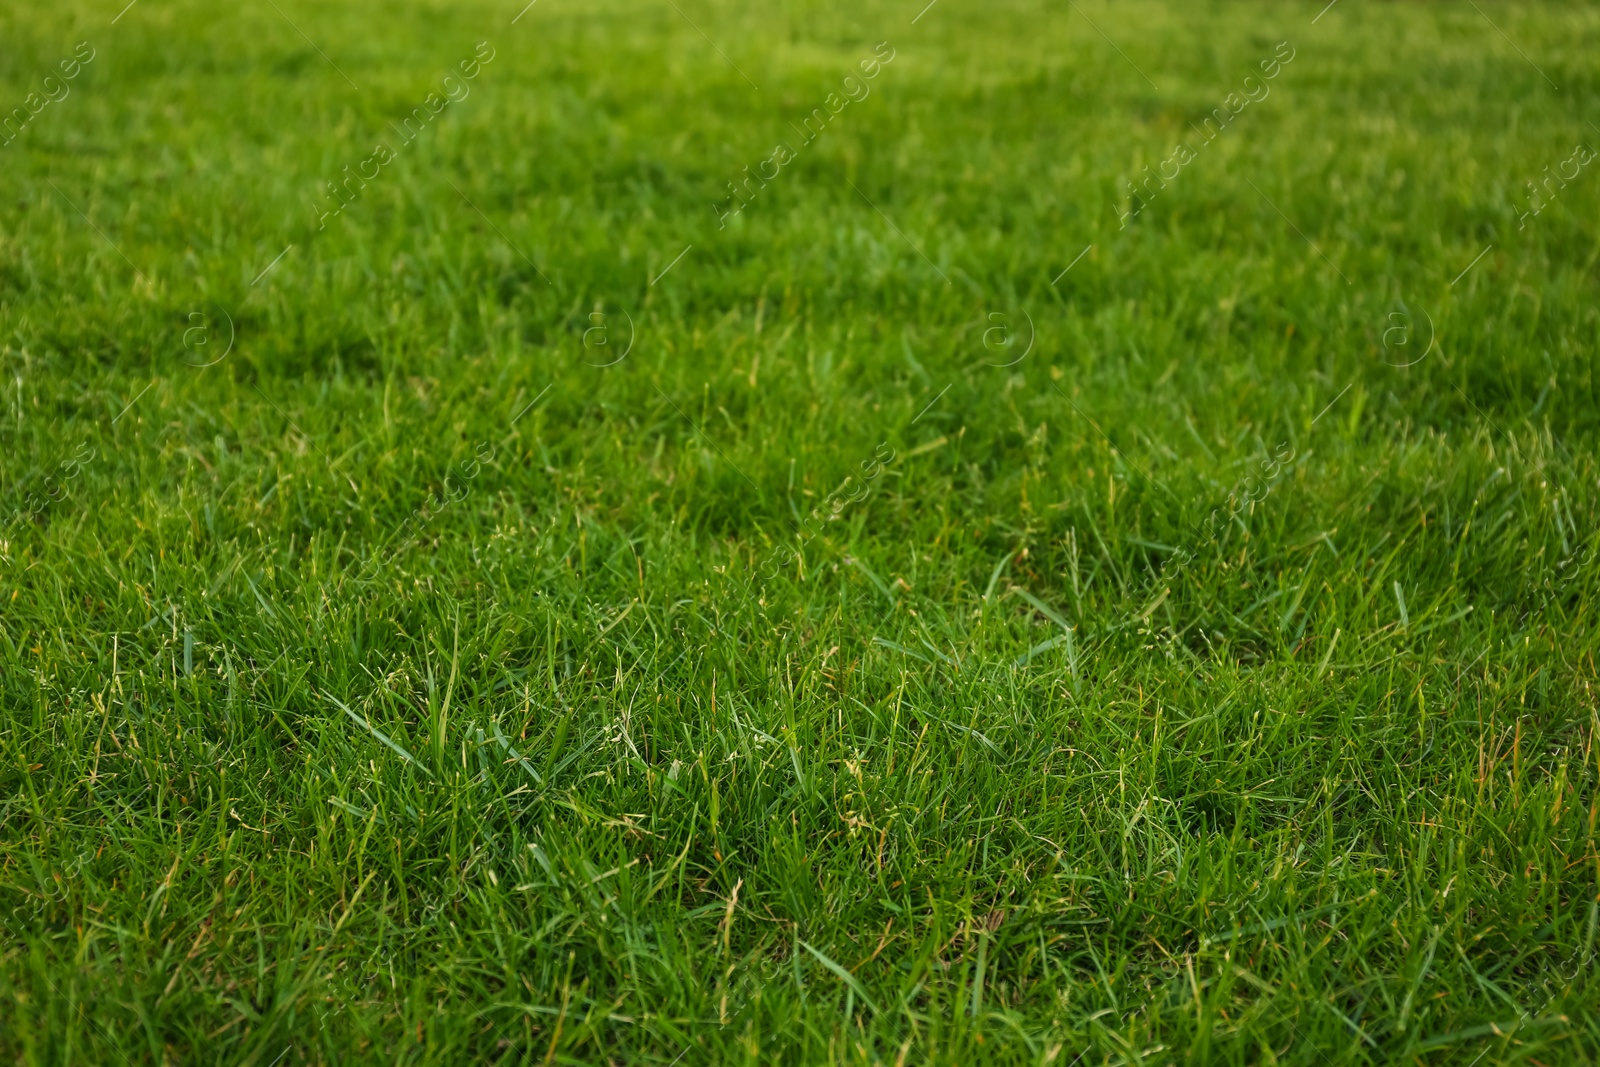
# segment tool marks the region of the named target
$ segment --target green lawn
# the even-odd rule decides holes
[[[1175,0],[793,0],[766,11],[720,0],[367,3],[21,0],[0,14],[0,1055],[17,1064],[1376,1064],[1592,1064],[1600,1061],[1599,622],[1600,8],[1576,3]]]

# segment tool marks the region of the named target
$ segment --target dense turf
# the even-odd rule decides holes
[[[361,4],[27,1],[0,14],[0,108],[21,107],[0,147],[0,916],[0,1050],[18,1063],[1594,1063],[1600,1056],[1597,644],[1597,401],[1600,12],[1581,4],[1290,3],[1072,2],[720,3]]]

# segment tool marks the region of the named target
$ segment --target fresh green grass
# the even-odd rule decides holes
[[[18,106],[85,39],[96,56],[0,155],[0,1051],[17,1063],[1457,1063],[1593,1063],[1600,1058],[1600,714],[1596,711],[1600,164],[1590,163],[1519,229],[1529,182],[1600,139],[1600,11],[1583,3],[1337,3],[1260,3],[1002,0],[843,4],[618,3],[446,4],[137,2],[25,0],[0,12],[0,108]],[[1127,193],[1286,40],[1295,58],[1133,218]],[[793,131],[884,40],[895,57],[809,146]],[[394,130],[483,41],[494,57],[409,145]],[[309,204],[383,141],[395,158],[320,232]],[[715,205],[782,140],[796,157],[721,230]]]

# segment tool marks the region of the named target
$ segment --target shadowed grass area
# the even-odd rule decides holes
[[[1592,1064],[1600,1054],[1596,564],[1600,10],[1578,3],[917,2],[409,4],[28,3],[1,12],[0,157],[0,1049],[17,1063],[1001,1063]]]

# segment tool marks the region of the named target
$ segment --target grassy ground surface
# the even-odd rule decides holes
[[[1594,1063],[1600,1056],[1596,700],[1597,397],[1600,10],[1576,4],[1067,2],[723,3],[361,3],[25,2],[0,12],[0,108],[21,107],[0,157],[0,1051],[16,1063]]]

